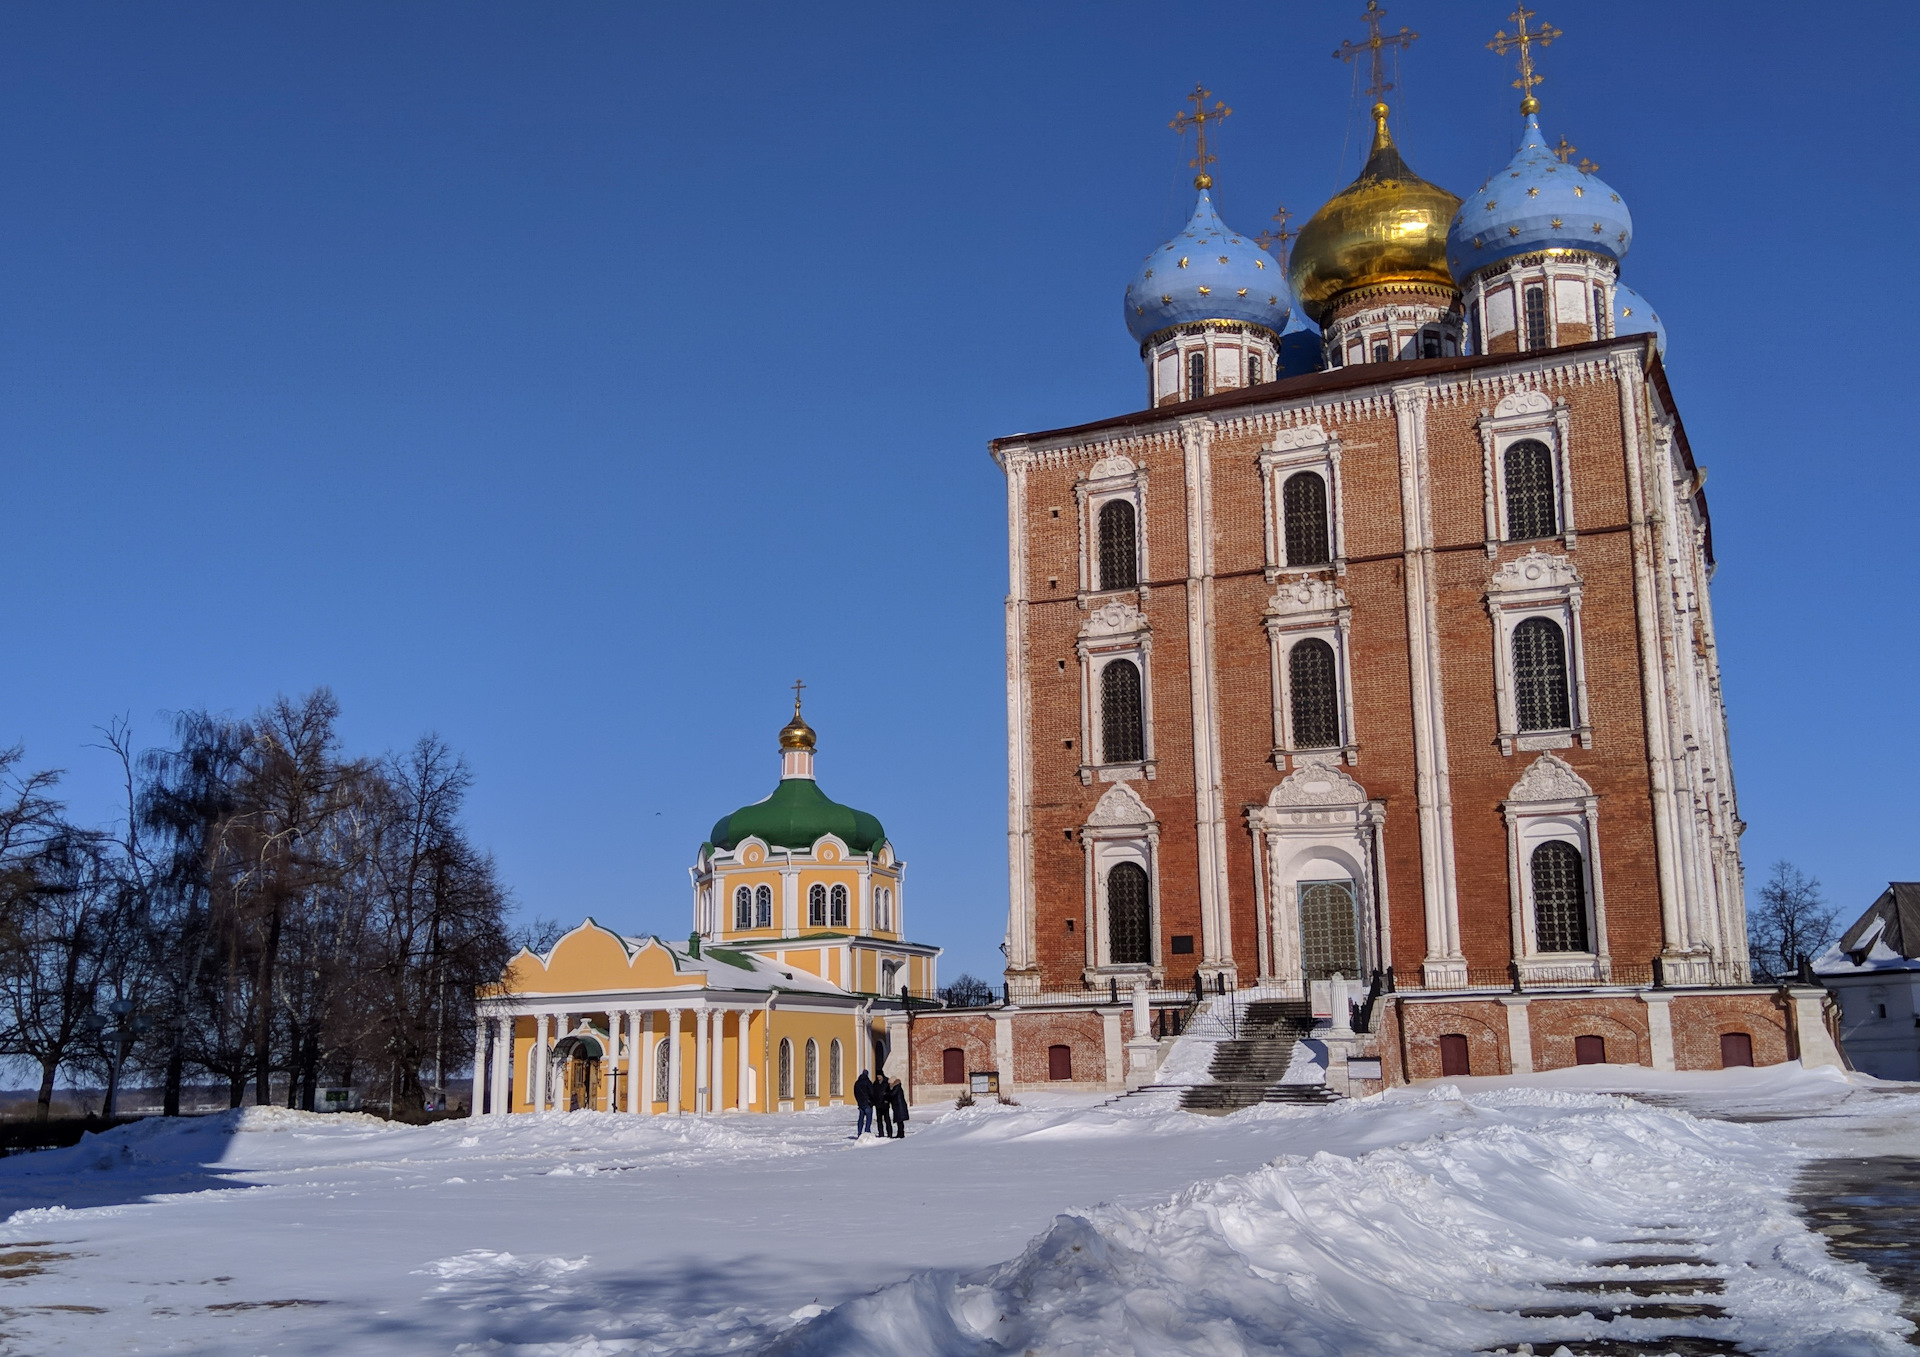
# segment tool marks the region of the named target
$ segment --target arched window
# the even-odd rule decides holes
[[[880,974],[881,978],[880,987],[880,993],[890,995],[897,993],[897,982],[901,964],[897,961],[887,961],[882,964]]]
[[[1508,539],[1515,541],[1553,536],[1558,530],[1552,457],[1548,446],[1537,440],[1527,439],[1510,444],[1504,452],[1504,481]]]
[[[1437,358],[1441,356],[1441,342],[1439,334],[1433,331],[1423,331],[1421,335],[1421,357],[1426,358]]]
[[[778,1055],[778,1096],[783,1101],[791,1101],[793,1097],[793,1047],[790,1039],[783,1038],[780,1043]]]
[[[1556,840],[1543,843],[1534,850],[1530,864],[1538,951],[1544,952],[1589,952],[1589,944],[1582,854],[1570,843]]]
[[[1098,587],[1103,590],[1134,588],[1138,582],[1137,538],[1135,509],[1131,501],[1113,498],[1102,505],[1098,517]]]
[[[1294,747],[1304,749],[1337,747],[1341,742],[1341,725],[1335,655],[1332,648],[1324,639],[1310,638],[1294,644],[1289,653],[1289,693]]]
[[[1282,501],[1286,565],[1295,567],[1327,564],[1331,558],[1330,537],[1328,521],[1326,484],[1321,476],[1312,472],[1299,472],[1287,478],[1282,487]]]
[[[829,1049],[829,1095],[835,1097],[844,1097],[843,1074],[843,1049],[840,1040],[834,1038]]]
[[[1351,885],[1343,880],[1299,883],[1299,911],[1301,923],[1303,969],[1307,980],[1324,980],[1338,973],[1350,979],[1359,979],[1360,966],[1358,950],[1356,909]]]
[[[808,922],[810,927],[825,927],[827,920],[827,891],[823,885],[816,884],[810,887],[808,896],[809,902]]]
[[[1480,306],[1478,302],[1474,302],[1469,308],[1469,338],[1472,350],[1475,355],[1484,354],[1484,349],[1482,341],[1481,328]]]
[[[1070,1045],[1057,1044],[1049,1046],[1049,1079],[1053,1081],[1071,1081],[1073,1077],[1072,1068],[1072,1053]]]
[[[819,1052],[817,1042],[809,1037],[805,1047],[804,1084],[804,1097],[812,1099],[819,1097]]]
[[[1107,764],[1139,762],[1144,758],[1144,740],[1141,675],[1135,663],[1119,658],[1108,663],[1101,671],[1102,759]]]
[[[1206,355],[1200,351],[1193,351],[1188,358],[1188,399],[1198,399],[1206,395]]]
[[[1258,354],[1250,354],[1247,359],[1248,369],[1248,386],[1255,386],[1263,383],[1263,369],[1262,356]]]
[[[1525,287],[1524,299],[1526,346],[1529,351],[1548,347],[1547,320],[1544,285],[1535,284]]]
[[[1519,731],[1565,730],[1571,726],[1566,647],[1561,626],[1547,617],[1528,617],[1515,628],[1512,639],[1515,703]]]
[[[1594,284],[1593,292],[1594,339],[1609,337],[1609,328],[1607,324],[1607,309],[1605,305],[1604,290],[1600,284]]]
[[[834,885],[830,892],[830,904],[829,925],[836,927],[846,927],[848,920],[848,893],[845,885]]]
[[[734,926],[739,929],[751,928],[753,924],[752,891],[743,885],[736,890],[734,898]]]
[[[654,1102],[666,1103],[670,1101],[671,1077],[671,1040],[663,1039],[656,1044]]]
[[[761,885],[755,891],[755,926],[765,928],[773,926],[772,907],[772,894],[769,886]]]
[[[1147,964],[1150,960],[1149,910],[1149,884],[1146,872],[1137,863],[1123,862],[1114,866],[1107,876],[1107,906],[1111,963],[1115,965]]]

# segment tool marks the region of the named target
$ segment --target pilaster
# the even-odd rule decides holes
[[[1187,564],[1186,588],[1195,793],[1196,848],[1202,939],[1200,969],[1203,974],[1236,976],[1231,935],[1218,692],[1214,638],[1212,495],[1210,448],[1213,424],[1203,417],[1181,421],[1186,506]]]

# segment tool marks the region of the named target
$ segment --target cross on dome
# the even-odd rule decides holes
[[[1300,233],[1287,227],[1292,214],[1281,204],[1271,218],[1276,224],[1276,229],[1264,230],[1254,239],[1263,250],[1276,253],[1283,271],[1287,268],[1291,251],[1291,241]],[[1278,251],[1273,251],[1276,245],[1280,247]]]
[[[1537,14],[1520,3],[1511,17],[1516,24],[1516,32],[1510,36],[1503,30],[1497,30],[1495,39],[1487,44],[1488,49],[1503,57],[1517,49],[1520,78],[1513,82],[1513,87],[1523,91],[1521,111],[1528,115],[1536,113],[1540,106],[1531,89],[1545,79],[1536,72],[1533,65],[1532,48],[1535,43],[1544,48],[1564,32],[1544,22],[1530,32],[1526,23]]]
[[[1231,115],[1232,109],[1217,99],[1212,110],[1206,109],[1204,101],[1213,93],[1197,83],[1193,94],[1185,97],[1195,106],[1191,114],[1183,110],[1169,123],[1169,127],[1183,137],[1190,127],[1196,132],[1196,156],[1188,163],[1198,171],[1194,183],[1196,188],[1203,191],[1212,188],[1212,178],[1207,172],[1207,166],[1217,161],[1217,157],[1209,152],[1207,144],[1206,123],[1210,121],[1220,121]]]
[[[1369,28],[1369,37],[1363,42],[1357,43],[1345,39],[1332,56],[1352,65],[1362,52],[1369,53],[1371,81],[1366,92],[1370,99],[1379,102],[1382,96],[1395,87],[1393,83],[1384,79],[1384,51],[1388,48],[1407,49],[1420,35],[1404,26],[1395,34],[1382,35],[1379,24],[1386,14],[1377,0],[1368,0],[1367,8],[1361,17]]]

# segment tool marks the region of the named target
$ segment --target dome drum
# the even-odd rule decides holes
[[[1277,334],[1263,326],[1217,321],[1173,326],[1149,337],[1142,347],[1149,385],[1149,406],[1156,407],[1273,381],[1280,375],[1280,342]]]
[[[1465,291],[1467,340],[1473,352],[1489,354],[1513,353],[1609,338],[1618,268],[1612,259],[1583,251],[1551,249],[1505,260],[1470,277]]]
[[[1340,299],[1323,326],[1322,343],[1325,365],[1332,368],[1378,362],[1458,356],[1462,351],[1462,313],[1455,293],[1417,284],[1385,284],[1352,291]]]

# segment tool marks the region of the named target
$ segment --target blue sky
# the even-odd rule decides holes
[[[1228,223],[1256,232],[1282,200],[1302,219],[1357,170],[1366,102],[1331,49],[1359,32],[1359,3],[1225,10],[1203,5],[13,5],[0,13],[0,391],[10,574],[1,609],[0,742],[24,741],[30,764],[63,767],[77,812],[111,815],[114,780],[92,729],[119,714],[156,742],[174,709],[248,710],[275,694],[332,685],[355,750],[397,747],[436,729],[473,763],[472,824],[526,911],[677,935],[690,923],[686,867],[714,819],[771,789],[790,682],[804,675],[826,790],[880,815],[909,864],[910,929],[949,948],[944,972],[996,972],[1005,911],[1002,483],[985,441],[1138,408],[1144,386],[1119,299],[1137,259],[1185,220],[1190,172],[1167,122],[1198,79],[1228,101],[1215,198]],[[1545,131],[1574,141],[1632,206],[1637,237],[1624,274],[1668,323],[1670,375],[1710,488],[1720,566],[1714,595],[1753,883],[1780,856],[1819,876],[1850,915],[1892,878],[1917,875],[1912,386],[1913,200],[1915,12],[1891,5],[1849,9],[1844,43],[1817,6],[1619,3],[1541,8],[1567,34],[1542,56]],[[1520,127],[1510,68],[1483,48],[1507,9],[1402,0],[1389,15],[1424,35],[1400,65],[1396,133],[1420,173],[1465,194],[1509,156]]]

